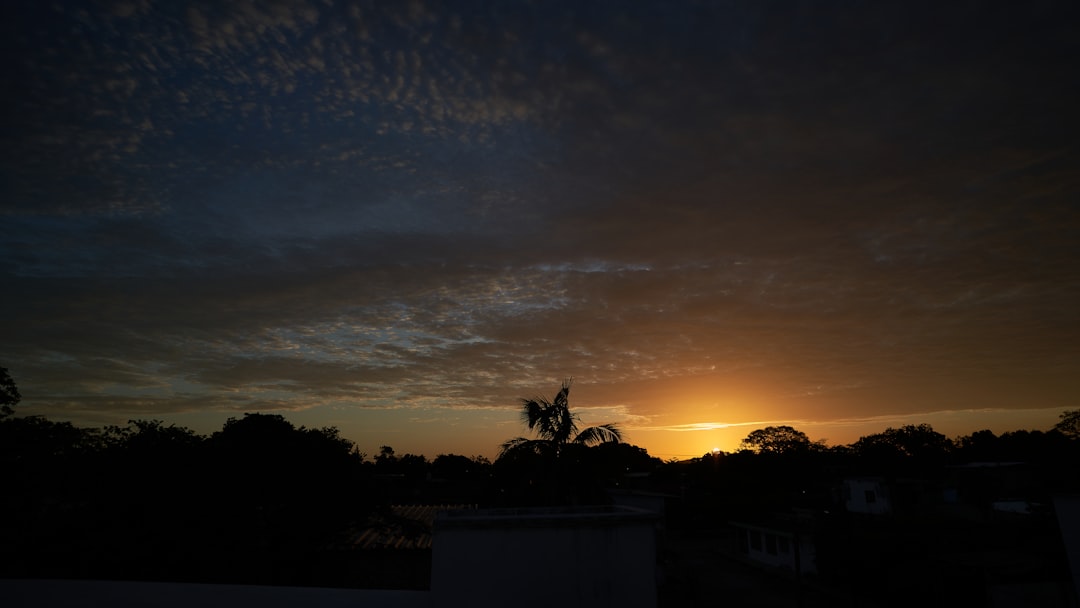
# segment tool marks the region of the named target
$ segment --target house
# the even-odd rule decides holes
[[[847,478],[842,481],[842,503],[846,512],[876,515],[885,515],[893,513],[893,505],[889,488],[884,479],[879,477],[867,477],[863,478]]]
[[[947,476],[944,485],[944,504],[955,512],[967,513],[969,518],[986,519],[1002,514],[1026,516],[1038,509],[1035,498],[1043,494],[1036,477],[1024,462],[972,462],[946,467]]]
[[[778,519],[765,523],[728,522],[735,530],[737,550],[741,557],[754,563],[787,571],[797,576],[816,573],[815,548],[811,535],[808,530],[809,523],[801,518]]]

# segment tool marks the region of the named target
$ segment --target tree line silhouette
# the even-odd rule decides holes
[[[502,457],[494,463],[484,458],[442,453],[430,461],[425,455],[398,454],[388,445],[370,459],[334,427],[299,428],[278,414],[247,413],[227,420],[220,430],[207,436],[160,420],[130,420],[127,425],[86,428],[36,415],[15,415],[21,395],[6,369],[0,367],[0,466],[7,517],[0,520],[0,577],[104,578],[269,584],[341,584],[324,578],[318,567],[326,562],[327,547],[342,546],[343,536],[373,520],[386,521],[391,504],[427,502],[506,506],[558,503],[586,496],[600,501],[602,486],[630,470],[659,463],[640,448],[608,442],[604,449],[574,454],[579,470],[558,478],[545,458]]]
[[[1032,464],[1031,482],[1047,493],[1080,490],[1071,468],[1080,462],[1080,410],[1065,412],[1053,430],[994,433],[986,429],[952,440],[924,424],[905,426],[862,437],[850,446],[828,446],[787,425],[752,430],[736,453],[709,453],[690,461],[665,462],[626,442],[615,424],[578,430],[578,419],[569,406],[569,379],[554,398],[521,399],[522,422],[536,437],[508,439],[494,462],[478,456],[397,454],[387,445],[370,459],[334,427],[299,428],[280,415],[252,413],[226,420],[221,429],[207,436],[156,420],[133,420],[124,426],[84,428],[34,415],[15,415],[21,395],[6,369],[0,367],[0,466],[5,517],[0,519],[0,577],[98,578],[271,584],[342,585],[325,577],[326,550],[392,504],[471,504],[483,506],[521,506],[607,503],[612,488],[647,489],[685,498],[671,513],[672,528],[709,528],[732,518],[780,508],[827,504],[838,475],[928,476],[952,463],[1021,461]]]
[[[1023,487],[1014,489],[1042,505],[1050,505],[1054,495],[1080,491],[1080,479],[1073,473],[1080,464],[1080,435],[1077,431],[1078,411],[1066,411],[1057,425],[1048,431],[1020,430],[996,434],[987,429],[950,439],[927,424],[907,425],[867,435],[848,445],[827,446],[823,441],[812,441],[803,433],[789,426],[772,426],[750,432],[735,453],[709,452],[695,459],[666,463],[650,476],[651,486],[676,495],[692,497],[679,506],[685,511],[675,518],[687,526],[715,526],[715,522],[789,509],[836,509],[839,487],[842,478],[877,477],[887,482],[904,481],[941,482],[962,467],[1024,465]]]

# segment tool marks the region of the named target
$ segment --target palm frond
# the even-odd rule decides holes
[[[541,421],[549,403],[542,397],[537,397],[533,399],[522,399],[521,420],[531,431]]]
[[[558,443],[563,444],[568,442],[577,434],[578,430],[576,422],[577,416],[570,412],[568,405],[564,402],[562,406],[556,406],[556,409],[552,412],[553,426],[553,434],[552,438]]]
[[[497,458],[500,459],[510,456],[514,456],[527,454],[532,455],[542,455],[548,452],[553,448],[549,441],[543,440],[530,439],[523,437],[518,437],[509,440],[500,445],[499,453]]]
[[[508,454],[515,452],[521,449],[522,445],[527,444],[530,440],[524,437],[516,437],[501,444],[499,450],[498,458],[501,458]]]
[[[568,395],[573,378],[572,377],[564,380],[560,391],[552,403],[558,406],[568,407]]]
[[[621,431],[616,424],[610,423],[591,427],[585,429],[574,438],[574,443],[577,443],[591,446],[606,443],[620,443],[622,439]]]
[[[526,398],[521,400],[520,419],[535,434],[538,439],[550,442],[557,446],[569,443],[579,435],[578,416],[570,411],[569,404],[569,393],[573,378],[568,378],[563,383],[559,392],[551,402],[540,395],[531,399]],[[607,435],[603,435],[593,441],[602,442],[610,440]]]

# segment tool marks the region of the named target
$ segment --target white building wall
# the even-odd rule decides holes
[[[882,480],[876,479],[845,479],[844,483],[844,500],[845,508],[848,512],[878,515],[886,515],[892,512],[891,500],[887,488]]]
[[[556,511],[544,510],[480,512],[476,514],[449,513],[437,520],[433,548],[431,593],[434,606],[479,608],[577,606],[632,608],[654,608],[656,604],[655,537],[655,514],[625,507],[605,507],[594,510]]]
[[[796,573],[816,573],[815,552],[813,543],[808,538],[794,533],[735,522],[736,533],[742,536],[738,540],[741,552],[749,559],[767,566],[781,568]]]

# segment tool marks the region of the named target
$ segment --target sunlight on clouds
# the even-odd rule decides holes
[[[922,10],[894,9],[896,44],[869,44],[866,55],[848,52],[854,26],[880,8],[821,9],[820,44],[807,45],[795,22],[754,5],[681,7],[659,3],[499,3],[450,10],[429,0],[402,3],[254,2],[125,0],[106,10],[56,3],[11,14],[13,71],[0,255],[6,285],[4,346],[30,411],[100,420],[173,414],[203,421],[248,410],[288,412],[311,422],[325,416],[372,442],[378,432],[438,441],[439,420],[468,428],[475,445],[493,446],[516,433],[518,399],[556,391],[564,377],[577,377],[572,402],[589,423],[618,422],[650,450],[696,456],[716,446],[730,451],[754,425],[788,424],[840,444],[887,426],[929,421],[944,432],[1041,425],[1053,407],[1075,407],[1078,296],[1075,124],[1060,119],[1077,106],[1071,54],[1054,63],[1031,60],[1074,33],[1042,12],[944,12],[941,17],[985,26],[924,32]],[[1008,27],[1008,37],[966,35]],[[920,97],[929,82],[946,94]],[[1051,36],[1028,36],[1024,21]]]
[[[660,426],[638,426],[630,427],[635,430],[650,431],[695,432],[708,431],[733,428],[733,427],[760,426],[768,426],[777,424],[776,422],[762,421],[752,421],[750,422],[737,422],[733,423],[721,422],[701,422]]]

